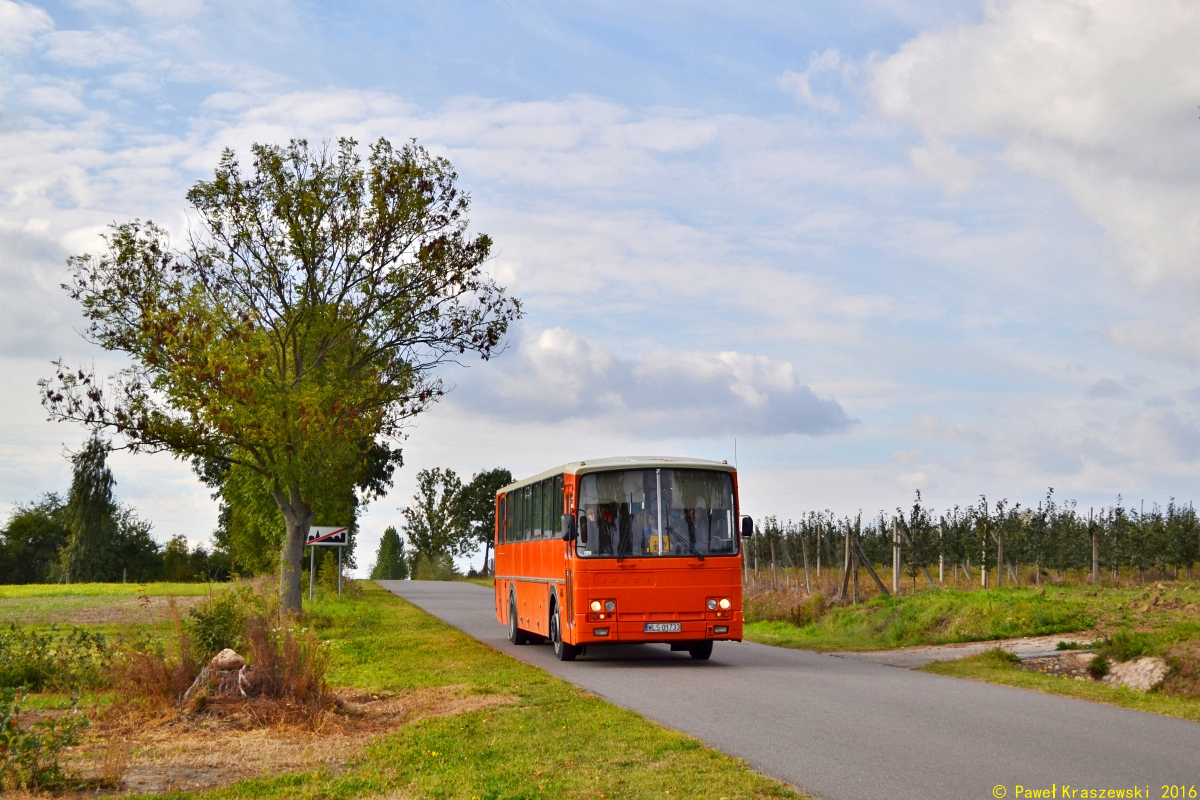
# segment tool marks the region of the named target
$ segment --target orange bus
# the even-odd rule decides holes
[[[741,640],[743,631],[740,537],[752,534],[753,521],[739,516],[736,469],[725,462],[671,458],[612,458],[570,463],[509,485],[497,492],[494,575],[496,614],[515,645],[551,640],[557,658],[569,662],[595,644],[668,642],[673,650],[687,650],[694,659],[709,659],[715,640]]]

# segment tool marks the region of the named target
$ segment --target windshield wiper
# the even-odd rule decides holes
[[[685,546],[701,561],[705,561],[705,556],[700,553],[687,539],[682,536],[679,536],[678,541]],[[679,533],[672,528],[667,528],[667,530],[673,538]]]

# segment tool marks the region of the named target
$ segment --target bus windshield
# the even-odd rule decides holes
[[[577,511],[578,520],[577,555],[584,557],[688,557],[736,554],[738,545],[735,533],[732,478],[727,472],[693,469],[644,469],[592,473],[582,476],[579,483]]]

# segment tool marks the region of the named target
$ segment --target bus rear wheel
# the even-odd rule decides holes
[[[559,661],[574,661],[580,650],[575,646],[562,640],[561,607],[556,606],[549,620],[549,632],[555,656]]]
[[[519,627],[518,622],[516,600],[510,595],[508,629],[510,643],[517,645],[523,645],[529,643],[529,636],[527,632]]]
[[[713,648],[713,640],[706,640],[692,643],[687,649],[692,659],[697,660],[708,660],[712,654]]]

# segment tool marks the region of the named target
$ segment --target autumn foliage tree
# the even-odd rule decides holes
[[[510,322],[520,315],[520,305],[482,269],[492,248],[490,237],[468,233],[469,197],[459,190],[450,164],[411,142],[398,149],[382,138],[371,146],[365,166],[352,139],[340,139],[336,146],[311,147],[301,139],[284,146],[254,144],[252,174],[244,174],[233,151],[224,151],[212,180],[197,182],[188,195],[196,225],[181,250],[173,248],[165,231],[149,221],[113,225],[103,253],[71,257],[69,290],[87,318],[86,337],[104,349],[125,354],[132,365],[108,379],[57,362],[57,375],[40,383],[49,416],[116,432],[130,451],[168,451],[181,458],[224,461],[262,476],[284,521],[281,592],[284,608],[299,609],[303,546],[314,515],[311,498],[356,485],[378,447],[399,436],[405,424],[444,394],[438,368],[472,353],[486,359],[500,351]]]

